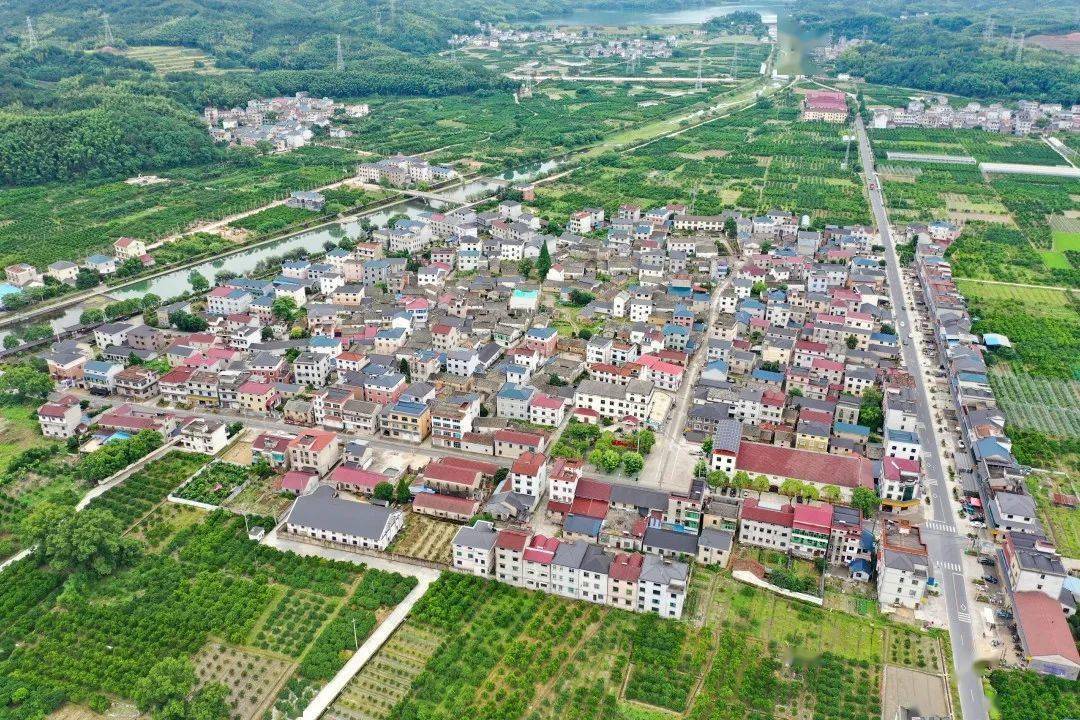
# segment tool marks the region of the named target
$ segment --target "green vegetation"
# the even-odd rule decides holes
[[[154,461],[90,502],[90,507],[108,510],[119,520],[123,528],[128,528],[158,504],[180,483],[208,461],[207,455],[174,451],[159,460]]]
[[[354,137],[332,142],[382,154],[437,151],[429,159],[447,161],[468,157],[489,171],[524,162],[545,160],[569,150],[594,143],[605,136],[703,104],[711,98],[703,94],[672,94],[630,85],[570,83],[543,84],[530,99],[518,104],[508,92],[489,92],[433,98],[372,98],[370,116],[346,122]]]
[[[531,720],[657,720],[681,711],[694,720],[804,716],[830,720],[863,720],[879,716],[879,687],[885,627],[894,628],[879,616],[859,617],[793,602],[733,581],[727,574],[698,566],[694,572],[688,610],[693,622],[676,622],[563,599],[455,573],[444,573],[415,607],[409,619],[351,683],[331,709],[336,716],[348,719],[445,720],[457,717],[524,718]]]
[[[323,191],[326,202],[323,210],[318,212],[281,205],[268,208],[231,222],[229,226],[250,231],[256,237],[264,237],[287,230],[306,226],[319,222],[356,207],[369,204],[387,196],[386,192],[344,188],[336,188]]]
[[[1075,495],[1080,494],[1080,488],[1075,481],[1075,475],[1063,477],[1046,474],[1031,474],[1026,479],[1026,484],[1037,505],[1040,521],[1061,554],[1068,558],[1080,558],[1080,515],[1075,508],[1058,505],[1053,502],[1052,494]],[[1073,473],[1080,472],[1080,440],[1072,440],[1070,451],[1058,456],[1059,460],[1070,457],[1077,466],[1073,468]]]
[[[1034,717],[1050,720],[1066,720],[1080,715],[1080,696],[1075,691],[1075,682],[1060,678],[1021,671],[995,670],[989,674],[988,683],[993,692],[995,706],[1002,720],[1023,720]]]
[[[632,202],[648,207],[674,202],[688,203],[697,188],[696,214],[715,214],[734,206],[754,213],[777,208],[809,213],[816,228],[828,223],[846,224],[870,221],[868,209],[855,167],[842,168],[848,144],[843,141],[844,128],[837,125],[798,122],[797,95],[786,92],[772,100],[762,100],[754,107],[694,128],[678,136],[657,140],[629,153],[607,153],[555,184],[538,187],[535,205],[547,219],[562,222],[569,213],[584,206],[602,206],[613,212],[615,203]]]
[[[887,0],[854,12],[843,0],[816,0],[799,6],[798,20],[813,31],[851,38],[864,37],[872,42],[845,52],[835,64],[836,70],[877,83],[983,98],[1032,99],[1069,105],[1080,101],[1080,69],[1061,54],[1028,44],[1021,60],[1008,40],[1010,25],[1018,33],[1061,32],[1076,26],[1069,3],[1038,3],[1028,0],[1004,6],[977,5],[963,0],[932,1]],[[993,15],[999,30],[989,43],[984,38],[988,16]]]
[[[0,588],[0,718],[13,720],[47,714],[68,700],[99,705],[97,695],[131,699],[158,718],[163,702],[173,708],[168,718],[222,718],[223,692],[212,682],[191,696],[195,671],[192,660],[211,636],[242,648],[246,638],[274,637],[275,646],[300,659],[298,680],[322,683],[344,663],[353,647],[353,619],[360,641],[376,626],[378,614],[399,602],[415,584],[414,579],[349,564],[283,553],[247,540],[242,519],[219,511],[177,532],[165,547],[137,559],[132,567],[103,576],[81,571],[79,566],[38,567],[27,559],[7,571]],[[93,508],[73,516],[86,526],[81,535],[119,539],[119,522],[112,533],[98,532],[109,511]],[[197,676],[236,685],[235,670],[208,667],[200,660]],[[270,687],[246,687],[269,701]],[[185,698],[183,713],[164,696]],[[127,547],[137,542],[135,533],[122,541]],[[308,622],[308,599],[316,621]],[[260,675],[252,662],[246,670]],[[239,702],[234,686],[230,700]]]
[[[332,183],[355,173],[355,159],[350,152],[329,148],[309,147],[283,154],[262,157],[250,151],[235,151],[224,161],[208,165],[195,165],[169,172],[169,182],[140,187],[120,182],[79,181],[5,190],[0,196],[0,263],[28,262],[42,268],[57,259],[79,258],[108,248],[117,237],[128,236],[155,240],[187,229],[197,222],[221,219],[285,197],[293,190],[314,188]],[[44,232],[50,242],[40,242]]]
[[[225,462],[217,462],[207,466],[175,493],[176,497],[214,505],[219,505],[239,487],[248,481],[250,477],[250,472],[249,468]]]

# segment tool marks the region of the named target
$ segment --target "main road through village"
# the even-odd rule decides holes
[[[863,121],[860,116],[856,121],[860,157],[868,189],[873,215],[887,253],[887,272],[892,307],[902,339],[903,360],[914,379],[919,397],[919,434],[922,447],[930,449],[925,455],[923,467],[931,500],[931,519],[938,530],[923,532],[932,565],[931,575],[936,578],[946,602],[949,630],[953,651],[956,678],[963,717],[967,720],[987,720],[988,713],[980,675],[976,670],[972,608],[967,591],[967,580],[964,574],[945,568],[964,568],[963,551],[967,541],[958,531],[944,472],[945,465],[941,441],[936,432],[930,393],[927,386],[923,363],[914,334],[914,317],[904,295],[899,261],[876,171],[872,152]]]

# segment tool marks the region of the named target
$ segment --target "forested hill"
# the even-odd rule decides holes
[[[82,177],[119,177],[137,171],[153,171],[211,159],[218,153],[195,116],[205,105],[234,106],[252,98],[307,91],[314,95],[344,98],[375,94],[442,95],[511,87],[510,82],[473,61],[450,62],[440,56],[452,34],[474,32],[476,21],[529,20],[583,4],[567,0],[293,0],[7,0],[0,7],[0,185],[26,184]],[[202,67],[161,75],[149,63],[125,56],[128,49],[147,46],[189,48],[206,56]],[[694,5],[698,0],[594,0],[593,5]],[[334,69],[340,35],[345,70]],[[33,22],[37,43],[29,43],[26,18]]]
[[[1075,0],[1017,0],[1008,3],[961,0],[882,0],[853,13],[849,0],[807,0],[799,5],[797,17],[804,26],[838,37],[861,38],[871,41],[847,51],[836,62],[836,70],[877,83],[935,91],[989,100],[1031,99],[1068,105],[1080,102],[1080,57],[1046,49],[1028,42],[1018,60],[1016,42],[1010,42],[1010,37],[1066,33],[1078,30]]]

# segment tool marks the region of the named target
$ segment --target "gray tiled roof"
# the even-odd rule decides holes
[[[395,511],[389,508],[337,498],[332,487],[324,485],[316,489],[313,493],[297,498],[289,514],[287,523],[376,540],[381,537]]]

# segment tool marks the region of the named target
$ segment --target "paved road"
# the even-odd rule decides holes
[[[650,486],[660,488],[676,485],[687,487],[686,478],[678,477],[678,457],[678,453],[684,452],[682,436],[693,394],[693,387],[707,357],[708,342],[718,314],[721,294],[731,283],[740,266],[733,259],[728,277],[714,288],[709,314],[701,345],[691,358],[680,388],[675,397],[675,409],[669,416],[656,444],[660,451],[651,455],[639,481]]]
[[[696,75],[690,76],[655,76],[651,75],[637,76],[566,75],[547,74],[543,75],[531,75],[520,73],[507,73],[506,75],[509,79],[522,81],[530,79],[536,81],[552,80],[574,82],[632,82],[637,83],[692,84],[697,83],[699,79]],[[735,83],[736,79],[729,75],[722,76],[704,76],[700,78],[701,84],[726,84]]]
[[[887,269],[891,301],[899,333],[903,341],[902,351],[906,366],[914,377],[917,390],[922,398],[919,408],[919,435],[923,447],[929,449],[923,460],[923,467],[931,499],[931,520],[934,531],[923,533],[933,567],[932,575],[938,580],[946,605],[962,714],[965,720],[987,720],[988,712],[980,676],[974,666],[976,660],[972,622],[973,608],[967,592],[967,580],[964,574],[947,568],[964,568],[963,551],[968,541],[957,532],[956,519],[944,473],[945,462],[941,454],[941,441],[937,434],[931,403],[931,393],[927,386],[917,342],[913,337],[914,314],[904,296],[900,265],[874,165],[869,142],[862,119],[858,118],[856,122],[860,156],[866,177],[873,214],[888,255]]]

